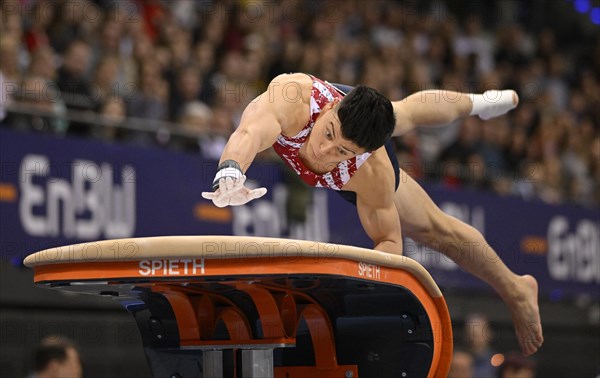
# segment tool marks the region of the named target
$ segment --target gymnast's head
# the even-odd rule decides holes
[[[366,152],[374,151],[384,145],[386,141],[391,135],[395,126],[395,117],[391,102],[382,95],[373,89],[365,86],[358,86],[347,94],[341,101],[335,100],[326,105],[316,121],[307,143],[307,151],[309,155],[317,163],[326,165],[335,164]]]
[[[335,110],[341,125],[342,136],[367,151],[373,151],[384,145],[386,141],[390,138],[395,127],[396,121],[391,101],[374,89],[363,85],[359,85],[349,92],[337,106]]]

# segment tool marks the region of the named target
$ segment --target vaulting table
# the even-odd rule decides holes
[[[49,249],[28,256],[23,263],[33,269],[35,285],[42,287],[112,297],[133,315],[140,331],[149,365],[154,377],[285,377],[289,378],[324,377],[354,378],[359,377],[446,377],[452,356],[452,333],[450,316],[441,292],[427,271],[413,259],[350,246],[286,239],[222,236],[169,236],[98,241]]]

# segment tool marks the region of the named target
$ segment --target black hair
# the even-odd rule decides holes
[[[76,345],[69,339],[65,337],[56,335],[47,337],[43,340],[40,343],[36,348],[34,354],[34,367],[36,372],[44,371],[52,361],[64,362],[67,358],[68,349],[77,349]]]
[[[339,104],[337,110],[338,117],[341,123],[342,136],[368,151],[373,151],[384,145],[386,141],[390,138],[395,127],[396,121],[391,101],[376,90],[360,84],[347,94]]]

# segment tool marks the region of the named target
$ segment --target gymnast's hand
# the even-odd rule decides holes
[[[244,186],[246,180],[246,176],[242,172],[237,163],[229,160],[221,164],[213,182],[213,192],[203,192],[201,197],[213,201],[214,205],[218,207],[233,206],[237,206],[245,204],[250,201],[261,197],[268,192],[266,188],[251,189]]]

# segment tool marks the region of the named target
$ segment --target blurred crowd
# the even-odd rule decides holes
[[[495,333],[496,329],[489,321],[486,315],[479,313],[469,313],[466,318],[462,328],[455,331],[455,342],[453,350],[453,355],[448,378],[533,378],[537,376],[537,360],[533,357],[526,357],[517,351],[510,351],[506,353],[498,353],[494,344],[501,338]]]
[[[218,158],[229,134],[237,127],[244,107],[265,89],[271,78],[281,73],[300,71],[310,73],[331,82],[369,85],[395,101],[420,90],[436,88],[481,93],[488,89],[514,88],[520,95],[521,105],[508,115],[485,122],[472,116],[440,130],[417,130],[397,139],[398,155],[403,168],[420,180],[436,180],[446,186],[493,190],[498,193],[558,203],[569,202],[585,206],[600,205],[600,33],[591,33],[592,37],[563,34],[581,31],[556,29],[560,23],[533,14],[542,11],[577,16],[569,2],[540,8],[538,2],[488,1],[445,2],[441,1],[414,2],[385,0],[352,1],[254,0],[2,0],[0,38],[1,119],[9,127],[94,137],[143,144],[161,144],[203,153],[207,157]],[[36,112],[19,112],[23,105]],[[157,129],[151,121],[163,121]]]

